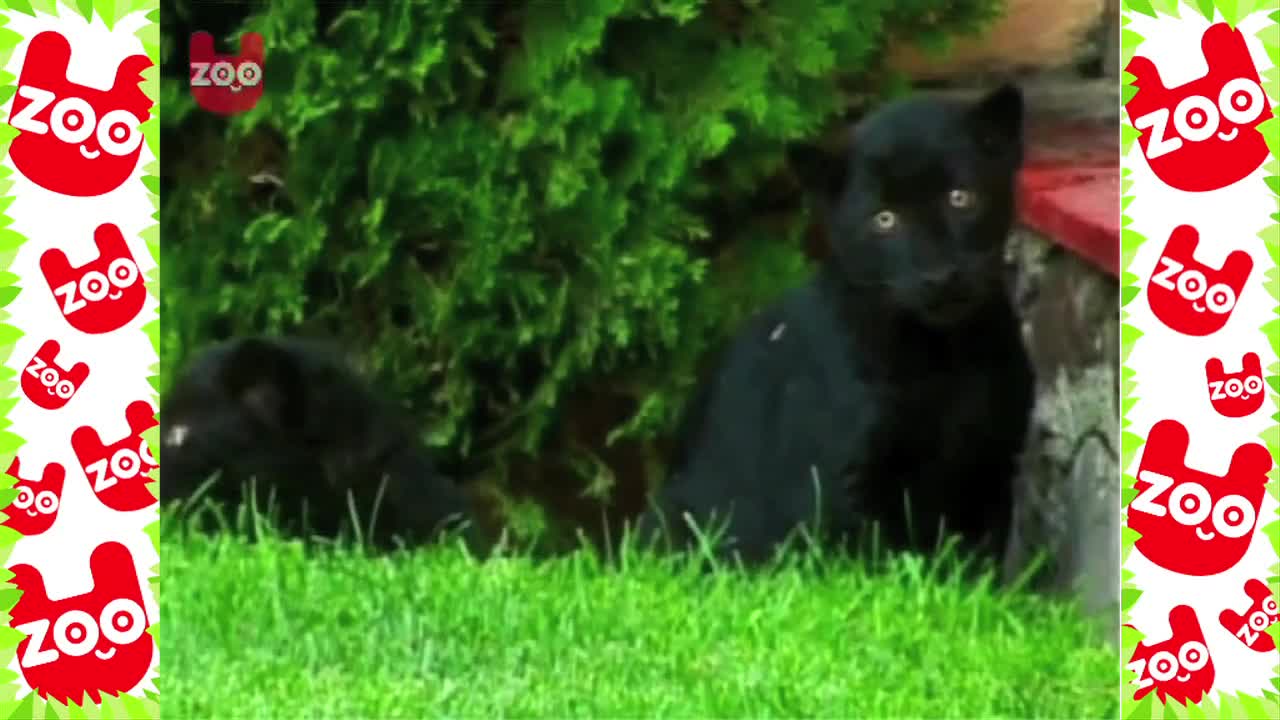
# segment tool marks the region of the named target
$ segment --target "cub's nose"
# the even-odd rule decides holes
[[[922,279],[922,289],[926,295],[934,298],[943,299],[955,298],[964,294],[959,270],[952,268],[947,268],[926,274]]]
[[[949,269],[928,274],[921,278],[917,300],[918,306],[928,321],[936,323],[949,324],[963,319],[971,315],[981,301],[982,293],[972,285],[972,278],[957,270]]]

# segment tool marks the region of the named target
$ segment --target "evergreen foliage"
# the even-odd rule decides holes
[[[562,2],[449,0],[333,3],[293,0],[241,4],[165,1],[162,80],[164,273],[162,386],[191,351],[217,336],[260,331],[308,331],[342,336],[420,419],[425,436],[456,472],[501,486],[605,497],[617,482],[653,482],[662,476],[654,441],[670,434],[700,364],[742,317],[806,275],[803,193],[784,163],[787,144],[812,141],[849,118],[849,110],[903,86],[878,66],[889,33],[941,48],[949,35],[978,29],[999,11],[999,0],[572,0]],[[255,111],[228,121],[197,109],[187,92],[186,41],[197,29],[213,32],[223,52],[236,50],[240,31],[262,32],[267,50],[265,94]]]

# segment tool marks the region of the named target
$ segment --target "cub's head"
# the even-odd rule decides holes
[[[449,478],[439,473],[402,413],[335,348],[309,339],[250,337],[207,348],[188,365],[165,398],[161,416],[162,499],[184,501],[178,512],[199,508],[205,498],[230,511],[251,500],[267,511],[277,530],[331,536],[350,529],[370,533],[364,538],[380,545],[431,540],[463,522],[463,537],[475,551],[483,548],[478,531],[469,524],[467,499]]]
[[[262,484],[320,486],[326,482],[328,469],[363,447],[369,432],[376,432],[369,391],[336,351],[317,343],[303,340],[254,337],[234,340],[206,349],[188,364],[167,395],[162,409],[161,458],[163,466],[162,492],[165,500],[188,497],[216,475],[218,490],[212,493],[222,499],[252,477]]]
[[[831,203],[827,224],[832,261],[849,285],[877,293],[886,303],[931,326],[944,327],[960,323],[1001,292],[1002,252],[1014,218],[1015,179],[1022,160],[1023,98],[1019,89],[1007,84],[974,102],[960,103],[922,95],[881,106],[854,129],[846,164],[820,177]]]

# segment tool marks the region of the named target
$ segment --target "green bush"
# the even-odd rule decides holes
[[[459,471],[504,487],[544,484],[551,493],[606,495],[622,475],[650,482],[662,475],[653,441],[669,434],[700,363],[741,318],[808,272],[801,241],[807,215],[783,152],[788,144],[816,139],[862,104],[904,85],[878,66],[889,31],[927,46],[944,45],[946,34],[977,29],[996,14],[998,0],[590,0],[506,2],[393,0],[342,5],[293,0],[245,5],[180,0],[166,7],[162,120],[166,158],[162,215],[164,236],[163,387],[187,353],[218,335],[263,331],[321,332],[342,337],[422,421],[424,436]],[[262,32],[267,50],[266,93],[256,110],[228,122],[196,109],[186,87],[186,42],[193,30],[209,30],[232,50],[242,29]],[[272,194],[254,177],[265,171],[284,183]],[[628,456],[614,451],[628,442],[637,449]]]

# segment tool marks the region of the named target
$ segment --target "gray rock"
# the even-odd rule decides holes
[[[1008,253],[1015,301],[1023,319],[1023,333],[1037,376],[1035,409],[1017,486],[1013,536],[1005,560],[1005,573],[1010,579],[1031,571],[1036,560],[1047,560],[1041,571],[1033,574],[1033,585],[1053,593],[1076,594],[1085,609],[1102,620],[1110,638],[1118,633],[1120,505],[1118,435],[1118,284],[1116,280],[1031,231],[1019,230],[1011,239]]]

